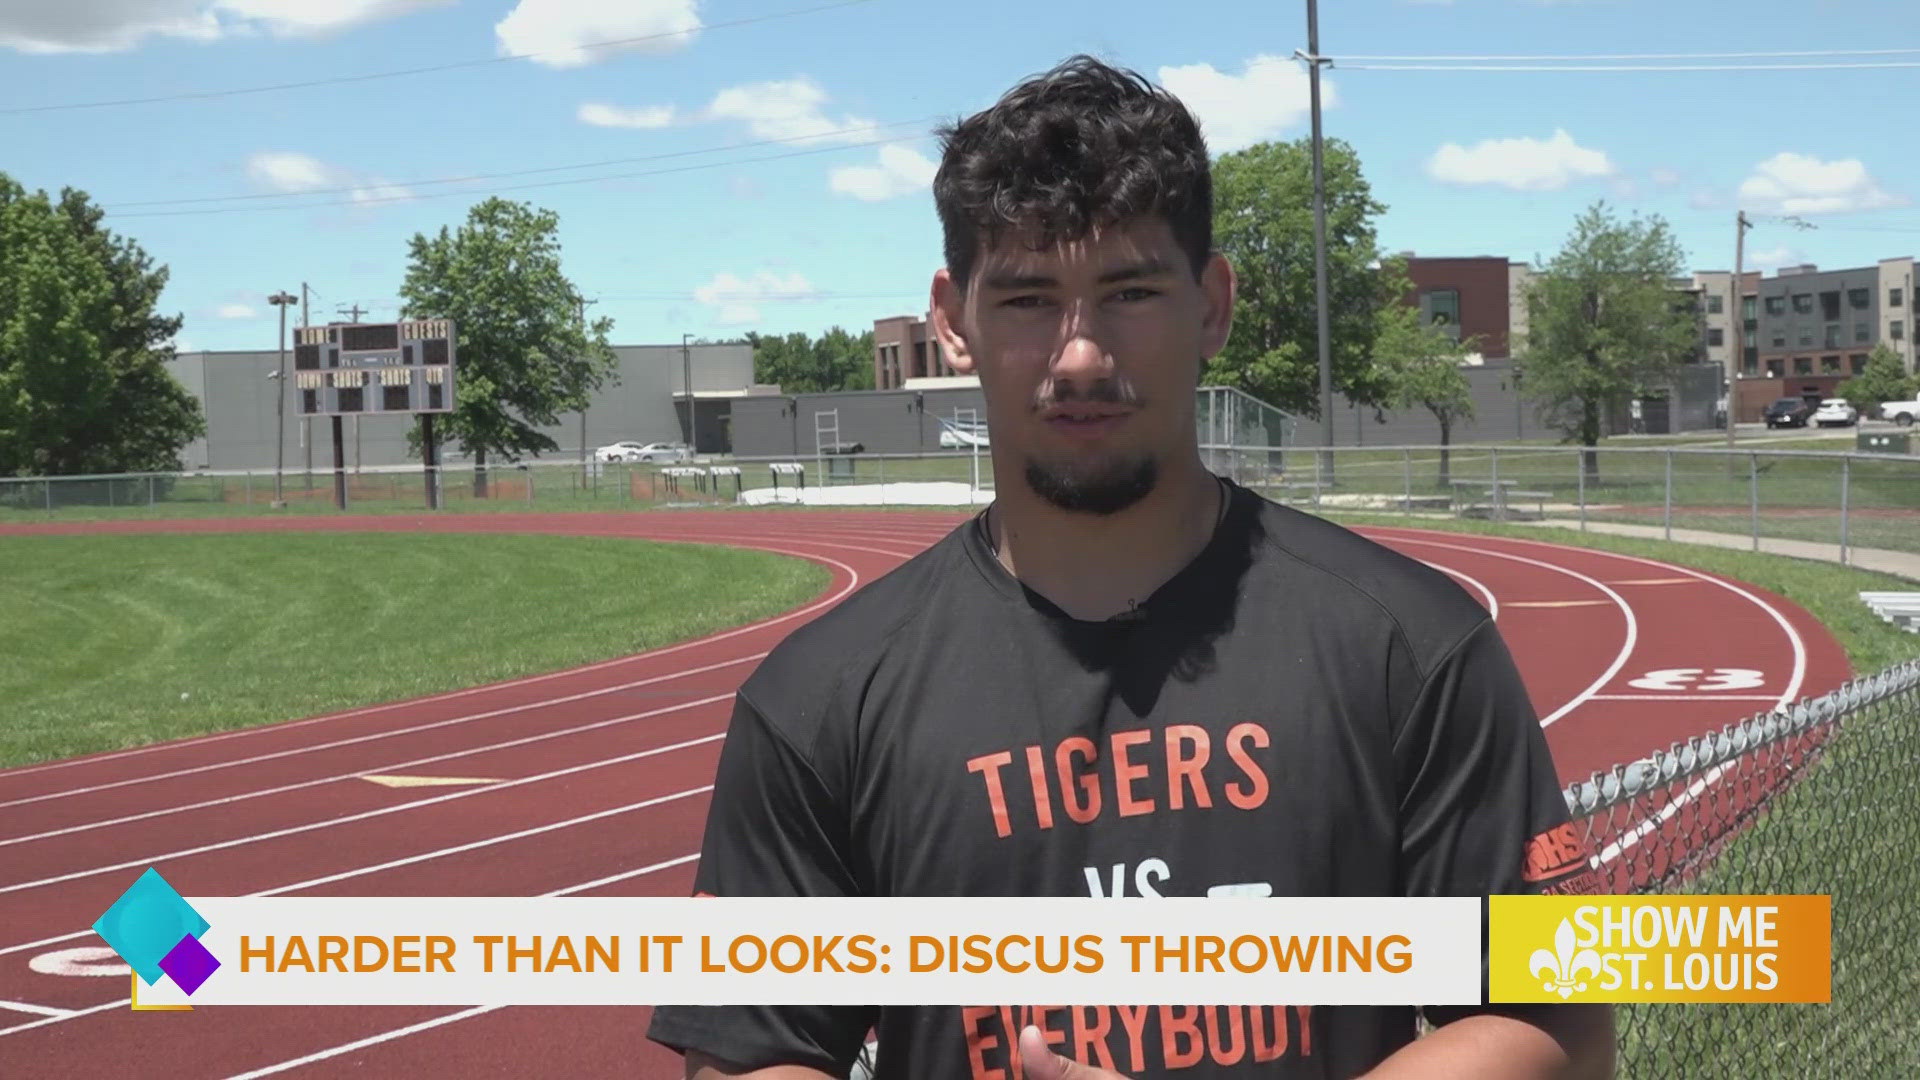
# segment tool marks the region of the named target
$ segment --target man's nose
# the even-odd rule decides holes
[[[1113,374],[1111,355],[1103,343],[1097,327],[1090,318],[1079,312],[1071,312],[1063,323],[1061,340],[1052,365],[1051,374],[1056,381],[1073,384],[1085,388],[1111,378]]]

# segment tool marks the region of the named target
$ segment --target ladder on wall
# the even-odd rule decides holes
[[[837,408],[830,410],[815,411],[816,473],[824,483],[828,473],[826,462],[827,448],[840,443],[840,432]]]

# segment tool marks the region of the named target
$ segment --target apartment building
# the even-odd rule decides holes
[[[875,389],[882,390],[901,388],[909,379],[952,377],[958,374],[948,361],[936,335],[932,332],[927,317],[909,315],[876,319],[873,324],[874,347],[873,366]]]

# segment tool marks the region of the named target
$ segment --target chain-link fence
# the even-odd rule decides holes
[[[1603,893],[1728,894],[1823,894],[1832,897],[1832,1003],[1618,1005],[1622,1078],[1920,1077],[1920,938],[1913,926],[1920,902],[1920,661],[1907,661],[1833,691],[1614,768],[1565,790],[1568,806],[1592,845]]]

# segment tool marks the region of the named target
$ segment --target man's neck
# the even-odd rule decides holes
[[[1210,541],[1224,508],[1225,488],[1196,460],[1165,475],[1148,496],[1119,514],[1104,516],[1060,510],[1031,491],[1022,480],[1000,485],[986,522],[998,560],[1013,576],[1075,618],[1096,621],[1128,612],[1191,562]]]

